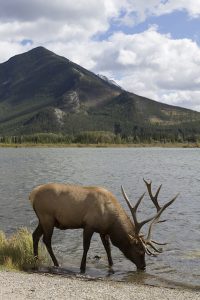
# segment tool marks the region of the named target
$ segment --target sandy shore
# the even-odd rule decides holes
[[[17,300],[30,299],[66,299],[71,300],[78,299],[76,300],[89,299],[93,300],[97,299],[99,300],[116,299],[125,300],[132,299],[130,300],[138,299],[136,300],[155,299],[182,300],[191,299],[195,300],[200,299],[200,293],[183,289],[176,289],[162,288],[133,284],[109,281],[90,281],[82,279],[73,278],[68,278],[60,276],[36,274],[29,274],[17,272],[12,272],[0,271],[0,300],[4,299],[8,300],[13,299]]]
[[[200,144],[199,142],[193,143],[186,143],[188,142],[182,143],[165,143],[155,142],[153,143],[145,143],[133,144],[129,143],[117,144],[106,143],[90,144],[85,144],[81,143],[81,144],[77,143],[69,144],[65,144],[59,143],[55,144],[51,143],[47,144],[43,143],[36,143],[38,144],[32,143],[25,143],[17,144],[7,143],[9,144],[4,143],[0,143],[0,148],[144,148],[149,147],[153,148],[157,147],[162,148],[200,148]]]

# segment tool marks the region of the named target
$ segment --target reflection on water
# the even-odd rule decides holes
[[[93,235],[87,263],[87,275],[93,277],[109,277],[114,280],[124,280],[132,282],[139,282],[156,285],[172,285],[182,284],[200,287],[200,172],[200,149],[162,149],[158,148],[130,149],[80,149],[76,148],[40,149],[25,148],[21,149],[8,149],[0,148],[0,228],[9,234],[21,226],[26,226],[32,229],[36,227],[37,220],[28,200],[28,195],[34,186],[48,182],[62,182],[87,185],[95,185],[104,186],[114,193],[126,210],[127,208],[120,191],[120,185],[123,184],[130,198],[134,201],[146,190],[142,178],[152,179],[154,190],[161,182],[163,186],[160,195],[160,202],[164,203],[180,191],[180,195],[173,205],[164,212],[167,223],[155,225],[154,234],[155,238],[162,242],[168,241],[168,245],[164,247],[164,252],[157,257],[147,257],[147,270],[144,274],[136,272],[133,264],[125,258],[117,248],[112,247],[112,254],[114,262],[114,274],[108,274],[107,261],[106,255],[98,234]],[[55,229],[53,243],[56,255],[64,268],[68,271],[78,274],[82,251],[82,230],[70,230],[63,232]],[[139,211],[141,219],[153,214],[155,209],[147,197],[143,202]],[[100,256],[100,260],[94,260],[95,255]]]

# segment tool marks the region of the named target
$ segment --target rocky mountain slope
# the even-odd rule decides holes
[[[69,134],[74,134],[85,131],[107,131],[129,135],[134,135],[136,130],[141,130],[141,128],[158,128],[164,131],[182,127],[198,131],[200,120],[200,113],[186,109],[172,106],[157,102],[125,91],[108,79],[97,75],[89,71],[65,58],[57,55],[41,46],[24,53],[10,58],[7,62],[0,64],[0,135],[12,135],[29,134],[39,132],[51,132]]]

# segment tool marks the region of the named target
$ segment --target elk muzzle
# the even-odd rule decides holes
[[[137,271],[145,271],[146,269],[146,264],[142,264],[144,265],[137,266]]]

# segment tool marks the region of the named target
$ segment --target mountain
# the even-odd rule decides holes
[[[6,62],[0,64],[0,136],[5,135],[18,135],[42,132],[51,132],[67,134],[77,134],[84,131],[107,131],[127,135],[141,134],[142,128],[149,128],[149,133],[156,129],[165,132],[169,132],[175,128],[181,132],[187,129],[192,134],[200,134],[200,113],[191,110],[164,104],[127,92],[122,89],[112,81],[103,76],[99,76],[74,63],[69,60],[54,53],[42,47],[37,47],[23,54],[18,55],[11,58]]]

